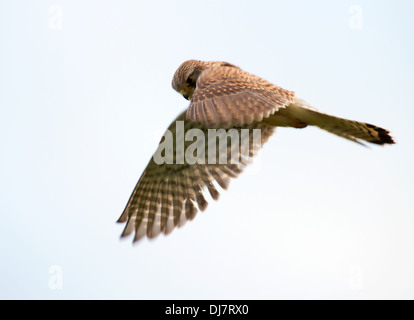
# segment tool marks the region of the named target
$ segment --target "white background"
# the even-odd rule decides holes
[[[413,163],[414,29],[412,1],[114,1],[0,1],[0,219],[0,299],[51,299],[410,299],[414,298],[414,222]],[[255,166],[230,184],[230,188],[193,221],[170,235],[132,245],[131,240],[119,241],[123,226],[115,223],[140,175],[155,149],[161,134],[178,113],[187,107],[187,101],[171,89],[172,74],[182,62],[190,58],[228,61],[296,93],[317,108],[332,114],[379,125],[391,130],[398,143],[393,146],[364,148],[314,128],[300,130],[280,128],[265,146]]]

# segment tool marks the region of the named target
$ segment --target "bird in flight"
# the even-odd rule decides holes
[[[126,223],[122,237],[135,233],[133,241],[136,242],[145,237],[154,238],[162,233],[169,234],[175,227],[179,227],[195,217],[198,210],[204,211],[207,207],[206,192],[216,201],[219,197],[218,187],[227,189],[230,179],[238,176],[249,163],[256,150],[260,148],[274,132],[276,127],[304,128],[308,126],[315,126],[336,135],[360,144],[364,142],[380,145],[395,143],[388,130],[371,124],[339,118],[316,110],[303,100],[297,97],[294,92],[283,89],[230,63],[217,61],[208,62],[196,60],[188,60],[180,65],[173,77],[172,87],[190,102],[188,108],[171,123],[159,145],[157,150],[142,174],[118,222]],[[217,146],[217,136],[210,138],[209,133],[214,129],[225,135],[225,144]],[[229,134],[230,131],[237,136],[244,136],[240,143],[234,143]],[[227,159],[231,156],[240,161],[218,161],[223,152]],[[210,148],[219,150],[210,158]],[[201,139],[193,140],[200,135],[208,140],[207,144]],[[156,155],[165,161],[157,162]],[[259,132],[258,139],[254,132]]]

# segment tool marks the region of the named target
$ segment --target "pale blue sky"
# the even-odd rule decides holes
[[[401,298],[414,298],[414,206],[413,169],[414,27],[412,1],[183,1],[0,1],[0,204],[2,219],[0,226],[0,298],[73,299],[150,299]],[[300,130],[280,128],[265,146],[254,166],[231,184],[229,190],[192,222],[168,236],[133,246],[130,240],[118,240],[123,227],[115,223],[140,175],[154,151],[164,129],[188,103],[171,89],[171,77],[180,63],[190,58],[228,61],[296,93],[315,107],[332,114],[379,125],[391,130],[397,141],[395,146],[365,148],[313,128]],[[53,291],[49,269],[56,264],[62,271],[62,288]],[[362,29],[351,29],[352,5],[362,7]]]

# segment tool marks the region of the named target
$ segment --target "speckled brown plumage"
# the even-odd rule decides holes
[[[254,121],[259,122],[273,114],[281,108],[283,108],[294,101],[295,97],[294,92],[285,90],[263,79],[248,73],[233,65],[227,64],[228,65],[213,66],[207,69],[198,77],[195,90],[192,96],[191,103],[187,111],[186,118],[197,123],[203,123],[211,127],[218,127],[227,128],[251,123]]]
[[[217,200],[219,196],[218,188],[227,189],[230,179],[237,177],[251,160],[254,151],[269,139],[275,128],[266,124],[254,123],[235,128],[240,133],[242,129],[248,129],[249,139],[244,141],[248,144],[249,155],[241,153],[243,147],[237,148],[239,163],[219,163],[219,151],[216,155],[216,164],[208,164],[208,130],[205,126],[199,125],[185,119],[185,111],[172,122],[168,129],[176,138],[176,121],[184,121],[184,135],[191,129],[201,129],[206,139],[204,152],[201,157],[205,158],[205,164],[190,164],[184,159],[184,164],[178,164],[175,158],[173,164],[157,164],[152,157],[136,186],[118,222],[127,222],[122,237],[128,236],[135,231],[135,242],[146,236],[152,239],[161,233],[168,234],[177,226],[181,226],[188,220],[192,220],[196,215],[198,209],[202,211],[206,209],[207,205],[203,192],[207,190],[213,200]],[[255,146],[253,137],[254,129],[261,129],[260,144]],[[222,147],[230,160],[233,145],[229,141]],[[189,147],[190,142],[174,141],[175,144],[184,143],[185,149]]]
[[[231,178],[237,177],[251,160],[252,152],[257,143],[253,138],[253,129],[261,129],[260,146],[271,136],[277,126],[304,128],[310,124],[339,136],[358,143],[367,142],[380,145],[395,143],[388,130],[367,123],[349,120],[329,115],[316,110],[304,101],[296,97],[294,92],[283,89],[263,79],[244,71],[238,67],[226,62],[215,61],[211,62],[190,60],[185,62],[177,69],[172,82],[173,88],[191,101],[188,109],[177,117],[168,128],[172,133],[176,133],[176,121],[184,121],[184,134],[192,129],[199,129],[207,137],[208,128],[235,129],[240,134],[242,129],[249,129],[247,142],[250,152],[248,157],[241,152],[242,148],[236,150],[239,160],[243,160],[238,163],[212,164],[188,163],[186,159],[178,159],[174,155],[174,164],[157,164],[152,157],[138,182],[119,220],[126,224],[122,237],[135,233],[134,242],[146,237],[153,238],[161,233],[168,234],[175,228],[194,218],[198,210],[205,210],[208,204],[204,194],[208,191],[212,199],[217,200],[219,196],[218,186],[225,190]],[[220,147],[229,158],[233,147],[228,143]],[[174,152],[182,141],[174,141]],[[207,143],[201,157],[207,157]],[[184,149],[189,148],[190,142],[184,142]]]

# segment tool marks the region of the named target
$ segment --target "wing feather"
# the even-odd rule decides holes
[[[177,227],[183,226],[187,221],[195,218],[198,210],[203,211],[207,208],[208,203],[205,197],[206,190],[213,200],[217,200],[220,194],[215,183],[224,190],[228,188],[230,180],[237,177],[246,166],[246,162],[219,164],[209,164],[207,160],[208,143],[205,143],[205,164],[197,163],[190,165],[185,160],[183,164],[165,164],[158,165],[152,158],[139,180],[118,222],[127,223],[121,236],[125,237],[131,235],[135,230],[134,243],[146,237],[153,238],[161,233],[169,234]],[[265,124],[254,123],[235,128],[240,133],[240,129],[249,129],[249,147],[253,149],[253,141],[252,136],[253,129],[261,129],[261,142],[265,141],[274,133],[274,127]],[[185,121],[185,111],[173,121],[169,128],[173,135],[176,136],[176,121],[184,121],[184,138],[187,131],[196,128],[202,130],[207,141],[208,137],[208,129],[202,125],[198,125],[190,121]],[[228,140],[223,149],[227,154],[229,161],[232,146]],[[184,141],[185,150],[192,142]],[[183,141],[176,141],[175,148],[178,143]]]
[[[245,124],[250,124],[254,121],[260,121],[293,102],[295,98],[294,92],[285,90],[263,79],[248,73],[234,66],[220,66],[207,69],[200,76],[197,81],[195,90],[189,107],[187,111],[186,118],[188,120],[210,126],[227,128],[235,126],[241,126]]]

